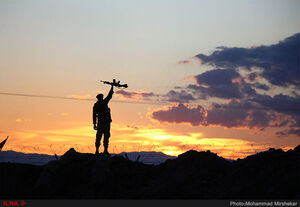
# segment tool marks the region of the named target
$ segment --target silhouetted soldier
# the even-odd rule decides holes
[[[103,98],[103,94],[99,94],[95,97],[99,100],[94,104],[93,111],[93,119],[94,129],[97,130],[95,146],[96,146],[96,154],[99,154],[99,149],[102,136],[104,133],[104,138],[103,142],[104,148],[104,154],[110,155],[108,152],[108,148],[110,133],[110,126],[112,121],[111,117],[110,108],[108,107],[108,103],[112,97],[113,93],[114,93],[113,89],[113,85],[111,85],[111,88],[106,98],[104,100]]]

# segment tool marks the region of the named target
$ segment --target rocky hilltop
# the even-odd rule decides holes
[[[42,166],[36,166],[27,164],[7,163],[0,163],[0,199],[300,199],[300,151],[299,146],[292,150],[285,152],[280,149],[272,149],[231,162],[208,151],[199,152],[191,150],[180,155],[175,159],[170,159],[159,165],[151,165],[129,160],[123,156],[117,156],[108,157],[101,154],[97,155],[76,152],[73,148],[66,152],[59,160],[51,161],[47,164]]]

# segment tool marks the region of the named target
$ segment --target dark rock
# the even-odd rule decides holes
[[[34,196],[33,186],[34,186],[36,182],[38,177],[42,170],[42,167],[33,165],[26,164],[4,163],[0,163],[0,199],[6,199],[6,200],[18,198],[26,199],[27,198],[31,198],[33,194]]]
[[[60,159],[52,161],[43,166],[35,166],[26,164],[6,163],[0,163],[0,199],[7,199],[122,199],[299,199],[300,191],[300,158],[300,153],[296,149],[285,152],[280,149],[271,149],[267,151],[258,153],[236,161],[229,161],[209,151],[198,152],[193,150],[188,151],[180,155],[175,159],[169,159],[160,165],[149,165],[127,159],[117,155],[109,157],[102,154],[97,155],[86,153],[78,153],[73,148],[66,152]]]
[[[296,152],[300,153],[300,143],[299,145],[295,147],[293,151]]]

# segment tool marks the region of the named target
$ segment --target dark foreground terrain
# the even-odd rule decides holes
[[[73,148],[68,151],[58,161],[50,161],[47,165],[39,166],[26,164],[6,163],[0,163],[0,199],[300,199],[300,151],[299,146],[292,150],[285,152],[280,149],[273,149],[231,162],[208,151],[206,152],[189,151],[182,154],[175,159],[170,159],[159,165],[149,165],[138,162],[134,162],[121,156],[106,157],[102,155],[84,154],[76,152]]]

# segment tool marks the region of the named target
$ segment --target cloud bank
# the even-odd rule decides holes
[[[248,48],[234,47],[218,47],[209,55],[200,53],[194,56],[203,64],[211,66],[212,69],[193,76],[195,83],[179,89],[175,88],[167,93],[165,96],[168,101],[178,103],[166,109],[159,109],[153,112],[151,117],[156,120],[163,122],[176,123],[188,123],[194,126],[221,126],[229,128],[235,127],[259,128],[263,129],[267,127],[277,127],[282,130],[277,132],[277,136],[295,135],[300,136],[300,97],[299,93],[300,85],[300,32],[272,45],[262,46]],[[186,103],[213,99],[219,99],[218,103],[212,102],[211,106],[206,109],[200,105],[193,107],[189,107]]]

